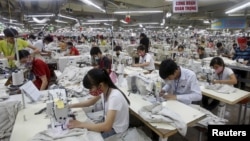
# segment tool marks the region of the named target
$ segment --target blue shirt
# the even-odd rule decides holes
[[[177,100],[183,102],[181,103],[190,104],[193,102],[191,101],[200,101],[202,97],[201,91],[200,89],[196,75],[193,71],[180,67],[181,73],[181,75],[179,79],[177,80],[171,80],[167,82],[167,84],[161,89],[172,94],[175,94],[177,98]]]
[[[250,47],[248,47],[243,51],[239,49],[241,48],[237,47],[235,50],[235,53],[233,58],[231,59],[236,60],[240,59],[249,60],[250,58]]]

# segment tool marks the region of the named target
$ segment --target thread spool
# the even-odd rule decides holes
[[[23,84],[24,80],[24,75],[22,70],[21,70],[17,72],[13,72],[12,75],[12,82],[14,86],[17,86]]]

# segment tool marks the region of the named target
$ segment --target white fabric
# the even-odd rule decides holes
[[[129,128],[126,132],[118,134],[116,134],[107,138],[106,137],[104,141],[151,141],[151,140],[141,129],[137,128]]]
[[[238,90],[237,89],[230,85],[224,84],[216,84],[212,85],[206,85],[205,87],[206,89],[210,89],[215,91],[219,93],[230,94],[230,93],[234,93]]]
[[[58,132],[54,130],[51,129],[43,131],[35,135],[30,141],[94,141],[92,140],[99,141],[103,141],[103,139],[101,137],[97,138],[98,137],[95,132],[90,132],[86,130],[88,129],[81,129],[75,128],[73,129],[67,130]]]
[[[74,92],[81,93],[85,90],[82,84],[83,77],[86,75],[89,70],[93,68],[94,67],[87,67],[81,68],[74,66],[67,66],[62,73],[58,78],[57,81],[60,86],[64,86],[66,88],[70,90],[73,90]]]
[[[148,53],[146,53],[144,57],[140,56],[139,63],[141,64],[147,62],[149,62],[149,65],[147,66],[142,67],[147,70],[154,70],[155,69],[154,60],[150,54]]]
[[[161,105],[162,104],[152,104],[154,105],[145,106],[141,108],[138,112],[141,117],[145,120],[149,122],[156,122],[163,123],[167,123],[175,127],[181,135],[185,136],[187,131],[187,126],[179,114],[178,114],[166,107]]]
[[[21,107],[21,102],[19,101],[12,101],[8,102],[1,102],[0,105],[0,136],[0,140],[3,141],[5,140],[8,141],[10,137],[13,127],[13,126],[15,122],[16,116]]]
[[[38,40],[33,43],[33,45],[37,48],[38,48],[40,52],[44,47],[43,40]]]
[[[199,85],[196,75],[193,71],[180,67],[181,73],[179,80],[169,81],[165,85],[162,89],[163,90],[166,92],[173,94],[174,94],[177,96],[177,100],[186,104],[191,104],[193,100],[194,101],[200,101],[202,97],[201,91]]]
[[[117,132],[115,133],[120,133],[126,131],[128,129],[129,123],[129,106],[125,98],[122,93],[118,90],[113,88],[109,96],[107,101],[105,103],[104,101],[105,109],[105,115],[107,115],[108,110],[115,110],[116,112],[116,116],[113,125],[113,129]]]
[[[204,108],[199,105],[191,104],[190,106],[204,113],[205,113],[206,117],[199,121],[198,124],[202,125],[206,127],[209,125],[213,125],[211,124],[218,125],[223,125],[227,123],[228,121],[227,119],[221,118],[215,115],[211,112]]]
[[[229,80],[230,79],[230,75],[234,74],[234,73],[231,68],[225,67],[223,71],[222,75],[217,75],[216,73],[214,78],[217,80]]]

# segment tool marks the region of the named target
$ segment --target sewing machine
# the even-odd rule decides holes
[[[82,60],[83,57],[79,55],[80,56],[67,56],[59,57],[58,60],[58,68],[62,73],[65,68],[66,67],[70,65],[72,65],[77,66],[77,62],[81,60]]]
[[[138,93],[142,95],[154,95],[157,101],[159,100],[159,94],[162,88],[163,84],[163,82],[161,78],[159,78],[157,71],[156,73],[148,74],[140,74],[130,75],[126,77],[127,79],[128,91],[132,93]]]
[[[54,89],[48,91],[48,96],[49,100],[46,104],[46,112],[49,117],[51,122],[49,126],[50,128],[54,129],[58,128],[63,130],[67,129],[67,124],[71,116],[74,120],[74,115],[73,117],[70,113],[70,110],[68,106],[68,101],[67,94],[65,90],[66,89]]]
[[[214,73],[215,75],[214,69],[210,68],[212,67],[205,66],[203,67],[201,67],[202,72],[203,76],[205,76],[206,80],[210,85],[211,83],[214,78]]]

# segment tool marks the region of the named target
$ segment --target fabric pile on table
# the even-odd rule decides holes
[[[141,108],[138,112],[141,117],[143,117],[143,119],[149,122],[160,123],[167,123],[171,125],[176,128],[181,135],[185,136],[187,131],[187,126],[186,124],[180,116],[179,114],[178,114],[166,107],[161,105],[162,104],[152,104],[154,105],[145,106]]]
[[[83,78],[87,73],[89,70],[93,68],[92,66],[81,68],[74,66],[67,66],[62,73],[63,74],[59,76],[57,80],[58,85],[61,86],[65,87],[66,89],[71,90],[77,93],[82,93],[83,91],[87,91],[83,86],[82,84]]]
[[[16,116],[18,112],[21,108],[21,102],[19,101],[11,101],[9,102],[4,102],[0,103],[0,128],[0,141],[9,141],[12,130],[15,122]]]

